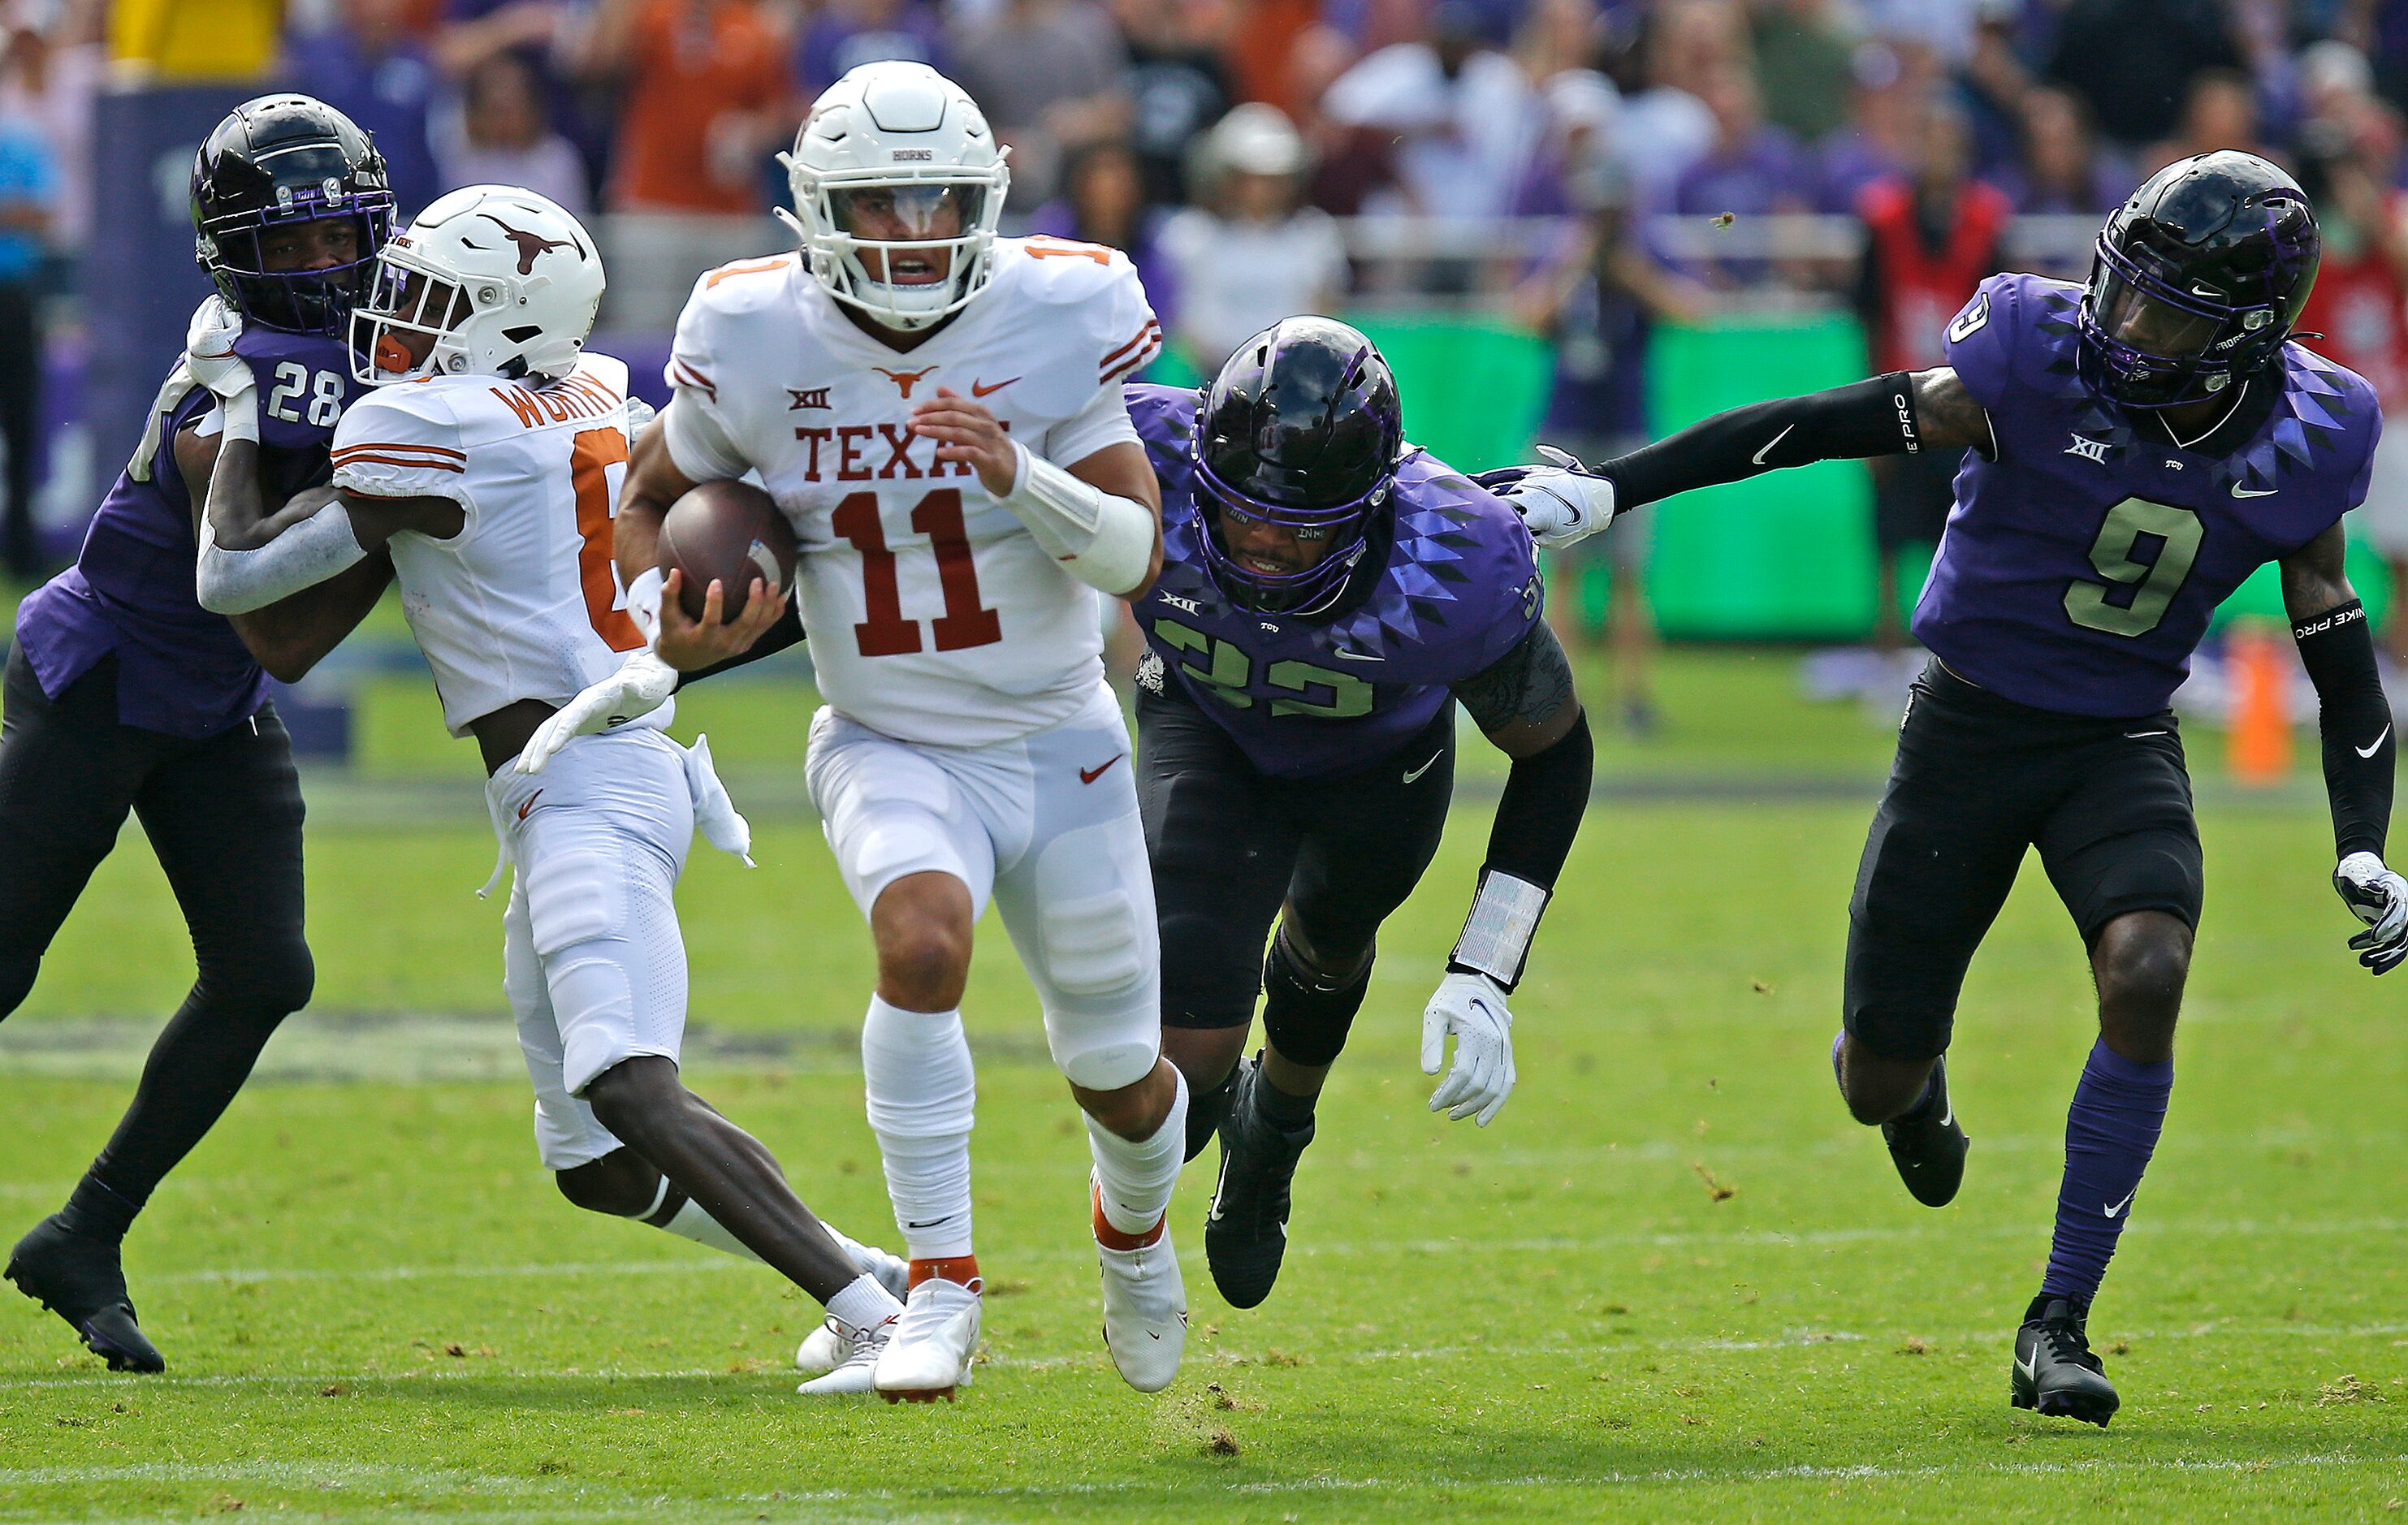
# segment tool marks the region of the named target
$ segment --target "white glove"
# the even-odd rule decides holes
[[[615,673],[585,689],[543,722],[531,736],[515,765],[520,772],[530,775],[540,773],[548,761],[575,737],[620,726],[657,709],[672,696],[681,675],[646,648],[631,654]]]
[[[1422,1041],[1422,1067],[1426,1075],[1437,1075],[1443,1059],[1446,1035],[1452,1032],[1456,1040],[1454,1062],[1429,1102],[1431,1111],[1447,1110],[1452,1120],[1470,1116],[1484,1128],[1503,1106],[1517,1079],[1510,1037],[1512,1017],[1503,990],[1487,976],[1474,973],[1448,973],[1425,1010]]]
[[[1541,444],[1536,450],[1550,465],[1508,468],[1481,474],[1473,478],[1515,508],[1540,549],[1560,549],[1576,544],[1606,527],[1616,512],[1613,485],[1609,478],[1586,470],[1572,455]]]
[[[2344,857],[2333,874],[2333,884],[2344,902],[2368,929],[2351,937],[2347,947],[2359,952],[2359,962],[2378,976],[2408,959],[2408,880],[2387,868],[2376,854],[2361,850]]]
[[[230,399],[248,390],[255,390],[255,381],[248,363],[235,353],[235,345],[242,331],[242,317],[214,293],[200,304],[192,317],[187,335],[186,367],[196,382],[222,399]]]

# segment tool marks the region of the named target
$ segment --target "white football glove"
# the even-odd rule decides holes
[[[632,653],[615,673],[585,689],[543,722],[531,736],[515,765],[520,772],[530,775],[540,773],[549,760],[576,736],[595,734],[630,722],[660,707],[674,693],[681,674],[647,648]]]
[[[247,390],[255,390],[255,381],[248,363],[235,353],[235,345],[242,331],[242,318],[220,295],[212,294],[196,307],[187,331],[186,367],[196,382],[222,399],[229,399]]]
[[[1613,485],[1610,479],[1585,469],[1572,455],[1541,444],[1535,449],[1550,465],[1516,467],[1479,474],[1473,479],[1513,506],[1541,549],[1561,549],[1576,544],[1606,527],[1616,512]]]
[[[2376,854],[2361,850],[2344,857],[2334,871],[2333,883],[2344,901],[2368,929],[2351,937],[2347,946],[2359,953],[2359,962],[2379,976],[2408,959],[2408,880],[2386,867]]]
[[[1448,973],[1424,1012],[1421,1064],[1426,1075],[1437,1075],[1443,1061],[1446,1036],[1452,1032],[1456,1041],[1454,1062],[1429,1102],[1431,1111],[1446,1110],[1453,1120],[1469,1117],[1485,1128],[1509,1098],[1516,1078],[1510,1034],[1512,1017],[1503,990],[1487,976],[1475,973]]]

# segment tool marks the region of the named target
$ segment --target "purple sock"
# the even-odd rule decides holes
[[[2093,1046],[2069,1111],[2065,1167],[2042,1296],[2066,1298],[2086,1307],[2096,1294],[2160,1133],[2173,1078],[2172,1062],[2137,1063],[2118,1056],[2101,1040]]]

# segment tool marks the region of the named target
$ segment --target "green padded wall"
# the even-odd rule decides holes
[[[1658,625],[1669,637],[1698,639],[1854,640],[1870,633],[1874,591],[1870,480],[1856,463],[1827,463],[1691,493],[1658,506],[1650,587]],[[1399,377],[1409,438],[1460,470],[1476,471],[1525,461],[1546,401],[1550,360],[1545,343],[1491,319],[1447,314],[1378,313],[1348,317],[1381,347]],[[1651,423],[1659,435],[1731,406],[1842,384],[1865,375],[1864,338],[1853,316],[1830,314],[1778,318],[1728,317],[1705,326],[1659,326],[1651,358]],[[2243,613],[2281,619],[2278,577],[2269,566],[2246,582],[2219,614],[2219,623]],[[2382,618],[2390,590],[2378,558],[2353,545],[2350,574],[2374,619]],[[1174,350],[1154,365],[1148,378],[1173,384],[1197,384],[1195,368]],[[1901,598],[1910,610],[1928,559],[1911,554],[1901,567]]]

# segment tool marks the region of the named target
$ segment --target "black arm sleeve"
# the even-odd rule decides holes
[[[790,603],[784,614],[747,650],[726,660],[681,675],[677,690],[681,691],[690,683],[732,670],[773,655],[801,642],[805,637],[797,601]]]
[[[2355,600],[2292,627],[2300,655],[2319,697],[2322,760],[2340,857],[2361,850],[2383,854],[2392,804],[2397,742],[2362,604]]]
[[[1713,416],[1674,435],[1594,468],[1613,480],[1617,507],[1635,506],[1692,490],[1828,459],[1857,459],[1918,452],[1922,447],[1910,373],[1899,371],[1819,392],[1747,406]]]
[[[1484,869],[1493,869],[1552,891],[1581,824],[1589,797],[1593,772],[1593,741],[1584,711],[1560,739],[1538,753],[1513,761],[1493,823]]]

